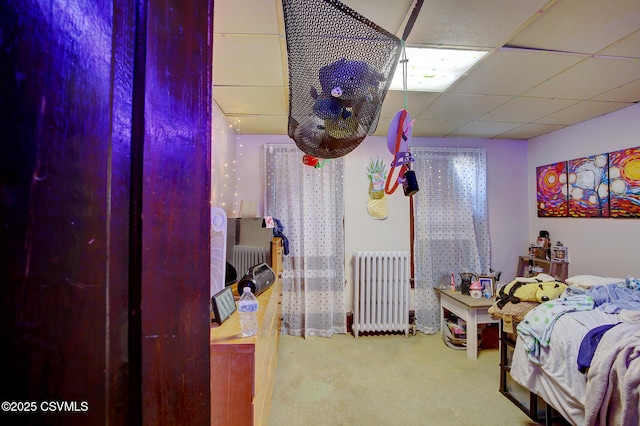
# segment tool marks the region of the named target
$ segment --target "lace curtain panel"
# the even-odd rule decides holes
[[[343,158],[330,160],[321,169],[304,165],[302,161],[303,153],[294,145],[266,144],[265,149],[265,171],[266,175],[265,206],[265,215],[280,219],[289,242],[289,254],[283,257],[282,286],[282,332],[289,335],[330,337],[333,333],[346,333],[346,320],[344,304],[344,243],[343,220],[344,211],[343,192],[343,176],[344,162]]]
[[[421,189],[414,198],[415,231],[414,236],[415,298],[415,310],[417,329],[430,335],[440,332],[439,305],[434,289],[440,287],[449,288],[451,273],[455,274],[457,281],[459,272],[488,273],[490,264],[490,246],[487,211],[486,178],[486,154],[484,149],[468,148],[440,148],[412,147],[411,151],[415,160],[413,166]]]

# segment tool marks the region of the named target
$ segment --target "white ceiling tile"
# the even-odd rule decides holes
[[[595,53],[637,30],[640,26],[640,2],[633,0],[599,1],[593,0],[586,2],[582,0],[563,0],[556,1],[510,41],[509,45],[521,46],[549,50],[582,53]]]
[[[252,34],[279,34],[278,19],[278,15],[281,14],[280,7],[280,2],[276,0],[214,0],[214,33],[221,33]]]
[[[394,0],[391,8],[389,0],[343,0],[342,3],[351,8],[366,18],[387,31],[394,34],[400,30],[401,34],[404,29],[402,25],[405,15],[409,10],[413,2],[412,0]]]
[[[591,118],[606,114],[616,110],[624,108],[632,104],[629,103],[607,102],[602,101],[583,101],[551,114],[534,121],[537,123],[565,125],[573,125]]]
[[[469,123],[468,121],[448,120],[440,120],[416,119],[413,126],[413,133],[414,137],[418,135],[426,137],[444,137],[449,135],[453,132]]]
[[[519,126],[521,124],[505,122],[496,122],[474,121],[452,132],[449,136],[454,137],[470,137],[491,138],[496,137]]]
[[[426,0],[423,5],[421,11],[407,40],[407,45],[422,44],[452,46],[467,46],[491,48],[502,46],[525,22],[547,3],[547,0],[529,0],[525,1],[497,0],[470,1],[466,0]]]
[[[639,79],[627,84],[611,90],[591,99],[594,100],[613,101],[618,102],[635,103],[640,102],[640,79]]]
[[[420,113],[422,111],[440,95],[440,93],[418,92],[412,92],[407,94],[407,102],[406,109],[412,117],[417,117]],[[381,117],[392,117],[400,110],[405,109],[404,100],[404,92],[393,90],[388,92],[385,98],[381,112]]]
[[[635,58],[640,58],[640,29],[634,33],[606,48],[597,53],[603,55],[619,56]]]
[[[486,121],[506,122],[511,121],[517,123],[525,123],[536,120],[552,111],[557,111],[567,107],[577,102],[576,100],[523,97],[517,97],[510,101],[503,104],[489,113],[482,116],[479,120]]]
[[[239,120],[238,129],[240,134],[275,134],[286,135],[288,132],[288,116],[244,116],[236,118]]]
[[[482,116],[513,98],[506,96],[475,95],[461,94],[443,94],[421,112],[418,118],[425,119],[448,119],[466,121],[470,121]]]
[[[588,99],[633,81],[640,79],[640,61],[627,59],[592,58],[588,58],[525,93],[526,96],[552,97],[572,99]]]
[[[504,95],[519,95],[578,62],[584,58],[573,55],[513,49],[505,49],[490,53],[487,58],[482,61],[469,73],[456,82],[448,92],[455,93],[495,94]]]
[[[496,136],[496,138],[501,139],[528,139],[557,130],[564,128],[565,126],[560,125],[540,124],[524,124],[514,129]]]
[[[246,87],[214,86],[213,95],[224,114],[255,114],[278,115],[288,115],[288,110],[286,100],[286,95],[284,87]]]
[[[280,86],[284,85],[283,69],[281,59],[280,37],[267,35],[251,36],[215,35],[214,41],[213,85]]]

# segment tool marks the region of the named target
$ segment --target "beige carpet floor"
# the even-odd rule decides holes
[[[270,418],[270,426],[297,426],[352,425],[356,426],[435,425],[476,425],[507,426],[536,425],[525,414],[499,393],[499,351],[495,349],[480,350],[477,360],[468,359],[464,350],[454,350],[444,344],[440,335],[417,334],[407,337],[400,335],[362,336],[356,340],[351,334],[335,335],[330,338],[311,337],[307,339],[285,335],[280,336],[278,360]]]

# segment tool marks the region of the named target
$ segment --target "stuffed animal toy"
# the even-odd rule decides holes
[[[378,89],[379,83],[385,80],[384,77],[366,62],[341,58],[341,59],[323,67],[319,71],[319,77],[322,93],[344,100],[353,101],[371,96],[372,89]]]
[[[539,303],[543,303],[551,300],[558,299],[564,292],[568,286],[561,282],[546,282],[538,284],[538,289],[535,298]]]
[[[312,87],[310,93],[312,97],[316,100],[313,107],[313,113],[324,120],[331,120],[335,121],[339,119],[347,119],[352,115],[350,108],[345,107],[342,100],[332,96],[320,95],[317,93],[316,89]]]
[[[562,293],[566,290],[567,285],[563,283],[555,281],[548,281],[542,282],[538,281],[524,280],[517,278],[500,289],[496,298],[498,307],[502,309],[507,302],[515,303],[519,303],[523,301],[543,303],[547,301],[559,298]]]
[[[632,277],[633,276],[627,276],[625,280],[625,284],[627,288],[634,290],[640,290],[640,279]]]
[[[324,120],[347,120],[354,112],[354,107],[358,110],[365,106],[364,104],[376,98],[380,82],[385,80],[383,76],[366,62],[342,58],[319,69],[319,79],[321,87],[320,94],[315,87],[311,87],[310,94],[315,100],[312,112]]]

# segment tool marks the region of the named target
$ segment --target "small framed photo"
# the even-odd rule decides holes
[[[565,246],[552,246],[550,252],[551,250],[551,259],[552,261],[563,262],[568,262],[568,248]]]
[[[482,287],[482,293],[483,297],[488,298],[493,298],[495,295],[495,277],[491,276],[478,276],[478,280]]]
[[[214,320],[220,325],[232,315],[237,309],[231,287],[226,287],[211,298],[212,310],[214,314]]]

